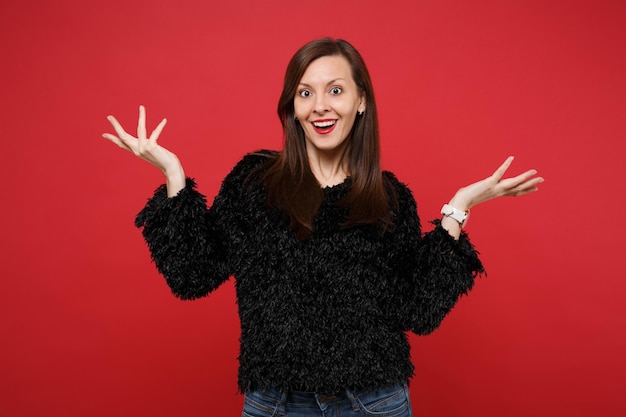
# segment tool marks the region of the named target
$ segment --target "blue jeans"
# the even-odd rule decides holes
[[[245,392],[242,417],[353,417],[357,416],[398,417],[412,417],[410,400],[407,384],[373,390],[357,391],[346,390],[340,393],[322,394],[292,391],[285,392],[274,389],[262,389]]]

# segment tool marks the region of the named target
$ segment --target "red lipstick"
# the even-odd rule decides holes
[[[313,127],[317,134],[327,134],[333,131],[337,123],[337,119],[320,119],[312,122]]]

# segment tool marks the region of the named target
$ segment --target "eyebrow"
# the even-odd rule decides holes
[[[330,81],[326,84],[327,86],[335,83],[338,81],[344,81],[345,83],[345,79],[341,78],[337,78]],[[312,87],[312,86],[306,83],[299,82],[299,86]]]

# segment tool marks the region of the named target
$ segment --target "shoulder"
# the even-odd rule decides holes
[[[230,172],[223,180],[219,192],[214,201],[214,205],[224,206],[228,206],[230,210],[236,210],[241,209],[241,204],[254,200],[256,196],[260,198],[264,193],[262,183],[263,174],[272,160],[275,160],[277,153],[273,151],[263,150],[247,153],[237,162]]]
[[[275,160],[278,155],[278,152],[269,150],[259,150],[247,154],[242,157],[233,168],[224,180],[224,185],[232,184],[235,185],[240,186],[258,173],[263,173],[270,162]]]
[[[402,182],[397,178],[395,174],[389,171],[382,171],[383,179],[386,187],[390,188],[400,203],[408,202],[409,203],[414,202],[414,198],[412,193],[408,185]]]
[[[235,166],[231,172],[231,174],[239,175],[242,174],[248,174],[269,162],[275,160],[279,153],[275,151],[269,150],[259,150],[257,151],[251,152],[243,156],[240,160]]]
[[[417,205],[413,195],[407,184],[402,182],[392,173],[388,171],[383,171],[383,176],[388,194],[390,194],[390,198],[395,225],[409,223],[414,224],[416,221],[419,229],[419,219],[417,215]]]

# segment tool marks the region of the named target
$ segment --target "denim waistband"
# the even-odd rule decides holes
[[[354,411],[358,411],[363,407],[359,400],[359,396],[372,391],[366,390],[346,390],[339,392],[325,392],[315,393],[311,392],[291,391],[282,390],[274,388],[267,389],[254,389],[246,394],[255,397],[262,402],[267,404],[271,403],[272,407],[278,416],[286,414],[286,407],[292,410],[318,408],[323,411],[333,406],[342,405],[342,407],[349,407]],[[381,389],[381,394],[388,393],[399,390],[403,388],[407,390],[406,384],[401,384]]]
[[[288,403],[291,408],[309,408],[313,406],[318,406],[321,410],[325,410],[329,407],[344,402],[350,402],[353,409],[358,410],[358,405],[353,392],[349,390],[343,392],[329,393],[318,393],[295,391],[283,391],[278,389],[271,388],[267,389],[254,390],[254,394],[263,397],[267,400],[275,401],[279,413],[285,413],[285,407]]]

